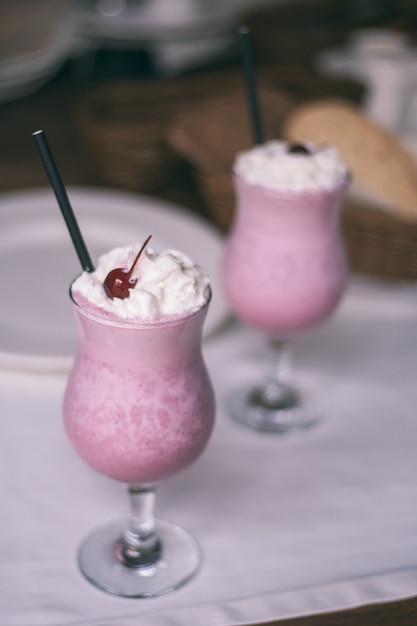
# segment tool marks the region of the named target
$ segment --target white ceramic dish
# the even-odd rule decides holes
[[[71,280],[82,270],[52,190],[38,189],[0,195],[0,283],[2,287],[0,314],[0,367],[5,367],[41,371],[67,371],[71,365],[75,352],[77,339],[75,325],[68,297],[68,290]],[[89,188],[68,188],[68,194],[94,264],[99,255],[113,247],[143,240],[149,234],[153,234],[153,247],[158,250],[171,247],[181,249],[203,267],[212,278],[213,297],[205,327],[205,338],[212,334],[228,314],[219,283],[219,265],[222,248],[222,237],[205,222],[182,208],[153,198],[118,191]]]

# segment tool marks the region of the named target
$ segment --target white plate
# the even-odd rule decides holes
[[[27,191],[3,194],[0,198],[0,283],[2,291],[0,313],[0,366],[41,371],[67,371],[72,363],[77,341],[75,325],[68,296],[69,283],[80,273],[81,267],[53,192],[47,188]],[[224,319],[228,311],[219,286],[219,265],[222,249],[222,240],[219,234],[201,219],[174,205],[153,198],[110,190],[69,187],[68,194],[88,249],[94,264],[99,255],[113,247],[143,240],[152,233],[154,249],[160,250],[171,247],[180,249],[187,254],[209,274],[212,280],[213,296],[205,327],[205,338],[212,334]]]

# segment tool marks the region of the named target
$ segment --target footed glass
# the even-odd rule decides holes
[[[127,484],[131,510],[130,518],[114,521],[95,529],[84,541],[79,552],[79,566],[85,577],[97,587],[113,594],[129,597],[157,596],[177,588],[186,583],[199,569],[201,562],[200,550],[194,538],[180,527],[154,518],[155,485],[193,463],[203,451],[210,437],[214,420],[214,395],[201,352],[202,330],[210,299],[209,289],[206,304],[198,311],[176,318],[140,324],[115,320],[92,313],[73,301],[79,336],[78,352],[68,381],[64,398],[64,423],[67,434],[75,450],[92,469],[112,479]]]
[[[292,367],[291,340],[295,335],[324,321],[335,309],[343,293],[347,278],[347,268],[339,223],[340,206],[348,179],[328,189],[276,190],[248,182],[240,176],[234,176],[237,203],[234,222],[226,243],[222,271],[224,290],[232,310],[240,319],[263,332],[267,336],[268,356],[264,382],[251,388],[244,386],[231,392],[227,402],[231,414],[238,422],[256,430],[280,433],[313,425],[319,417],[319,409],[309,401],[294,382]]]

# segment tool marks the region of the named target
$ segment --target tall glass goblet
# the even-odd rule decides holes
[[[249,389],[245,386],[231,393],[229,407],[233,417],[241,423],[256,430],[281,433],[312,425],[318,418],[318,409],[307,403],[301,392],[294,383],[291,362],[291,340],[295,334],[319,324],[333,312],[343,293],[347,277],[347,268],[339,225],[339,217],[341,202],[348,180],[348,173],[332,185],[318,188],[313,186],[300,189],[273,188],[250,180],[236,171],[233,178],[237,202],[234,222],[225,247],[222,271],[224,290],[232,310],[242,320],[266,333],[268,337],[268,366],[264,384]],[[295,154],[288,158],[299,159],[309,158],[308,154]]]
[[[140,323],[116,320],[90,312],[72,298],[79,334],[79,345],[74,365],[69,377],[64,398],[64,423],[70,441],[81,458],[92,468],[102,474],[127,485],[131,504],[131,518],[111,523],[93,531],[84,542],[79,553],[79,566],[86,578],[96,586],[110,593],[131,597],[156,596],[179,587],[190,579],[200,567],[200,551],[194,539],[183,529],[167,522],[154,519],[153,510],[156,484],[191,464],[205,448],[212,430],[214,418],[214,395],[202,356],[201,346],[202,330],[210,299],[210,291],[207,287],[207,302],[198,310],[176,318]]]

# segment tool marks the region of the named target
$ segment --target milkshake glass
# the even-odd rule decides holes
[[[78,352],[67,384],[64,399],[64,423],[67,434],[77,453],[95,471],[128,485],[131,505],[131,519],[113,522],[96,530],[84,541],[79,553],[79,565],[86,578],[96,586],[110,593],[132,597],[155,596],[179,587],[192,577],[201,564],[200,551],[194,539],[180,527],[153,518],[155,484],[188,466],[203,452],[211,433],[214,419],[214,395],[201,352],[202,330],[210,299],[210,287],[205,288],[205,301],[199,309],[179,315],[163,316],[148,320],[118,319],[70,292],[79,334]]]
[[[250,151],[255,153],[255,162],[247,161],[244,153],[234,170],[234,183],[237,203],[235,217],[225,248],[222,273],[225,294],[234,313],[244,321],[266,333],[269,339],[268,368],[266,381],[253,389],[241,389],[231,394],[230,409],[234,418],[248,426],[260,430],[279,433],[311,425],[317,418],[316,410],[306,405],[301,393],[293,384],[290,363],[290,340],[297,333],[315,326],[327,318],[335,309],[343,293],[347,277],[347,267],[340,233],[339,218],[341,203],[348,179],[346,167],[333,152],[314,160],[316,152],[313,146],[288,146],[282,143],[274,142]]]

